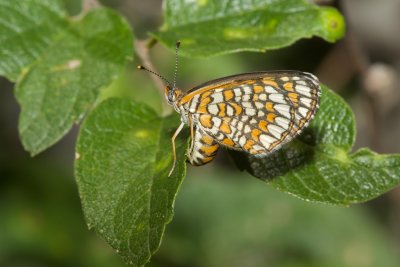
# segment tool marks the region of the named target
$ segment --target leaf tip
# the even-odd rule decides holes
[[[340,39],[344,36],[345,32],[345,22],[344,18],[340,13],[339,11],[334,8],[325,8],[321,13],[321,17],[324,28],[324,37],[327,41],[332,42],[334,42]]]

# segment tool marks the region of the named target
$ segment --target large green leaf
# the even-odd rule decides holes
[[[141,266],[146,263],[158,248],[166,225],[172,219],[174,199],[185,174],[185,153],[187,142],[182,139],[177,139],[177,150],[178,160],[176,168],[170,177],[167,176],[173,161],[171,142],[171,137],[174,130],[180,123],[178,118],[175,114],[166,118],[161,118],[153,111],[146,106],[127,100],[112,98],[100,104],[88,117],[82,127],[77,145],[76,176],[85,215],[89,227],[93,228],[115,248],[127,262],[137,266]]]
[[[274,187],[280,190],[297,196],[305,200],[343,205],[367,201],[384,193],[396,186],[400,183],[400,155],[381,155],[374,153],[367,149],[362,149],[352,154],[351,150],[355,139],[355,123],[353,113],[347,105],[340,97],[324,87],[322,92],[320,109],[311,124],[300,137],[278,151],[267,157],[263,158],[247,157],[243,155],[234,154],[234,159],[241,167],[246,169],[255,176],[270,183]]]
[[[275,49],[287,46],[302,38],[309,38],[315,35],[333,43],[344,35],[344,19],[336,9],[328,7],[319,7],[302,0],[199,0],[195,1],[189,0],[166,0],[164,8],[165,22],[161,30],[153,34],[157,39],[172,49],[178,39],[182,42],[182,55],[193,57],[204,57],[241,51],[264,51],[268,49]]]
[[[94,103],[101,87],[110,83],[120,72],[132,55],[132,32],[127,22],[111,10],[105,9],[100,9],[93,11],[78,19],[67,17],[60,1],[56,0],[20,0],[16,1],[0,0],[0,75],[4,75],[12,81],[17,81],[16,90],[16,97],[21,106],[19,129],[22,142],[25,148],[33,154],[37,154],[56,142],[70,129],[74,122],[78,122],[84,114]]]

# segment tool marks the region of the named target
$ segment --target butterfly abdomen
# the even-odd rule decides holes
[[[195,166],[200,166],[210,162],[214,159],[217,153],[220,146],[213,138],[206,134],[201,132],[197,127],[194,131],[192,146],[190,147],[187,154],[189,163]]]

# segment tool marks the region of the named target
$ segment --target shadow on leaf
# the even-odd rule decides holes
[[[297,169],[303,166],[310,164],[314,159],[315,148],[313,148],[317,143],[316,133],[314,132],[312,128],[307,128],[302,135],[271,154],[262,158],[250,155],[249,154],[236,151],[229,151],[235,163],[241,171],[245,170],[260,179],[266,181],[270,181]]]

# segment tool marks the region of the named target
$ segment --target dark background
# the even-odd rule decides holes
[[[168,227],[160,250],[148,266],[353,266],[357,267],[382,266],[400,266],[400,190],[396,189],[370,202],[346,208],[308,203],[272,189],[260,181],[236,170],[226,152],[221,152],[215,162],[203,167],[189,167],[188,174],[177,199],[174,220]],[[348,0],[342,2],[318,1],[332,3],[341,9],[348,22],[347,37],[335,44],[329,44],[317,38],[300,41],[288,48],[264,53],[242,53],[218,57],[207,60],[181,59],[178,83],[183,90],[217,77],[256,70],[293,69],[314,72],[327,85],[345,98],[355,112],[358,132],[356,148],[367,146],[380,153],[400,153],[400,91],[399,84],[400,62],[400,2],[396,0]],[[124,266],[118,255],[104,242],[86,228],[73,175],[74,148],[78,128],[74,128],[63,140],[37,157],[32,158],[22,149],[18,136],[17,128],[19,109],[13,94],[13,85],[4,79],[0,80],[0,266]],[[130,21],[138,38],[146,38],[146,32],[156,29],[162,22],[161,1],[117,0],[103,0],[104,4],[117,10]],[[140,63],[136,59],[124,75],[103,91],[103,96],[112,93],[144,100],[157,110],[161,109],[159,94],[147,74],[136,71],[134,66]],[[152,49],[152,60],[162,74],[168,77],[173,76],[174,54],[159,44]],[[72,14],[80,13],[79,0],[64,0]]]

